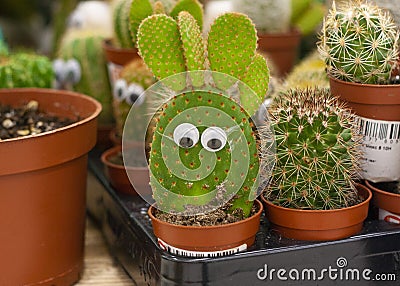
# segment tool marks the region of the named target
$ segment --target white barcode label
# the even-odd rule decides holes
[[[225,250],[219,251],[212,251],[208,252],[196,251],[186,250],[174,247],[168,244],[162,240],[158,238],[158,243],[161,248],[166,251],[167,251],[172,254],[177,255],[183,256],[200,258],[209,257],[220,257],[229,255],[243,251],[247,249],[247,244],[243,244],[237,247]]]
[[[385,222],[391,223],[400,224],[400,214],[395,214],[382,209],[379,209],[379,219],[382,220],[387,221]]]
[[[363,137],[361,149],[363,153],[363,157],[361,166],[363,170],[361,174],[363,178],[374,182],[395,181],[400,179],[400,121],[388,121],[376,120],[360,117],[359,116],[357,121],[360,133]]]

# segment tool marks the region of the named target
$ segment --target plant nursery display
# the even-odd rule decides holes
[[[257,35],[254,25],[244,14],[230,13],[218,17],[212,25],[205,44],[199,24],[191,14],[183,10],[176,19],[160,14],[148,17],[141,23],[137,34],[139,53],[149,68],[160,81],[145,93],[159,95],[158,109],[155,114],[156,122],[149,158],[150,182],[156,204],[149,208],[148,214],[152,218],[153,230],[159,241],[160,247],[176,253],[183,251],[186,255],[207,255],[216,251],[221,253],[233,253],[247,248],[253,243],[259,226],[262,205],[256,200],[260,165],[264,167],[264,161],[259,158],[258,144],[262,137],[255,128],[255,124],[250,117],[256,112],[267,91],[269,75],[265,59],[256,52]],[[125,161],[125,135],[131,124],[129,115],[124,128],[123,151]]]
[[[344,238],[359,232],[368,213],[368,204],[371,197],[370,191],[365,186],[354,184],[358,170],[359,152],[358,145],[360,139],[356,132],[355,117],[335,98],[331,97],[329,91],[325,89],[308,89],[306,90],[290,90],[283,94],[275,100],[269,110],[276,141],[276,162],[269,185],[266,190],[266,215],[273,225],[282,235],[296,239],[315,240],[330,240]]]
[[[363,178],[375,183],[399,181],[400,177],[400,161],[395,159],[400,155],[399,131],[400,121],[400,86],[394,83],[397,75],[395,69],[398,63],[399,55],[399,29],[388,13],[383,11],[371,2],[357,1],[337,6],[333,4],[324,22],[320,41],[318,47],[321,55],[325,60],[330,81],[331,92],[347,103],[358,116],[359,131],[363,136],[361,148],[364,154],[361,167],[361,174]]]
[[[100,104],[87,96],[67,91],[32,88],[19,88],[15,89],[1,88],[0,93],[0,116],[2,121],[0,131],[0,155],[2,159],[0,166],[0,184],[2,189],[0,203],[0,223],[3,227],[0,237],[2,248],[0,263],[2,270],[0,285],[70,285],[78,281],[83,269],[83,254],[86,205],[87,152],[96,144],[97,117],[101,110]],[[32,70],[28,69],[26,75]]]

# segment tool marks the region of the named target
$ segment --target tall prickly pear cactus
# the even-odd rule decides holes
[[[233,11],[243,13],[249,16],[255,24],[258,32],[263,33],[285,33],[290,30],[291,10],[292,7],[291,0],[256,0],[258,1],[250,0],[236,0],[232,1]]]
[[[109,82],[105,56],[102,47],[103,36],[95,31],[72,31],[65,35],[61,43],[58,53],[58,57],[66,62],[73,59],[79,63],[79,70],[70,70],[66,71],[63,69],[55,72],[60,73],[65,73],[72,72],[79,73],[77,82],[72,83],[72,88],[76,91],[90,96],[99,101],[102,105],[102,111],[98,119],[100,124],[105,125],[113,123],[112,100],[111,88]]]
[[[55,80],[55,76],[51,62],[47,57],[33,54],[19,53],[17,54],[13,54],[7,57],[0,58],[0,88],[12,88],[29,87],[50,88]]]
[[[398,44],[399,36],[399,30],[389,14],[384,12],[379,8],[370,2],[361,1],[347,3],[337,7],[333,4],[324,22],[318,46],[319,51],[326,63],[328,73],[332,76],[342,80],[361,83],[376,84],[386,84],[390,81],[391,72],[398,58],[399,52]]]
[[[138,46],[140,55],[156,77],[161,80],[170,80],[171,76],[180,80],[181,72],[188,72],[187,78],[195,88],[204,85],[207,77],[197,71],[210,69],[218,92],[190,88],[182,92],[175,86],[177,92],[175,96],[167,97],[164,104],[159,108],[149,160],[151,185],[157,205],[164,211],[188,212],[201,210],[206,205],[233,195],[230,202],[230,212],[242,212],[245,217],[249,216],[258,184],[257,180],[260,163],[256,133],[250,116],[257,110],[265,95],[268,87],[269,73],[265,59],[256,53],[256,31],[254,25],[247,16],[237,13],[225,14],[216,19],[212,26],[207,41],[202,38],[198,23],[190,13],[184,11],[179,13],[176,19],[166,15],[152,15],[141,23],[138,33]],[[226,95],[226,90],[240,82],[240,86],[234,94]]]
[[[276,141],[276,162],[266,196],[269,200],[280,206],[299,209],[334,209],[346,207],[356,203],[357,197],[353,183],[353,179],[357,176],[359,160],[359,151],[358,146],[360,138],[357,136],[355,118],[337,99],[332,97],[327,89],[308,89],[306,90],[290,90],[277,99],[270,108],[271,119]]]

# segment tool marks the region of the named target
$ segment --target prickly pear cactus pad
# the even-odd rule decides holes
[[[399,36],[398,28],[388,13],[384,12],[379,8],[370,2],[364,1],[350,1],[346,4],[344,3],[337,8],[334,2],[324,22],[318,46],[319,51],[327,66],[328,73],[334,77],[343,80],[353,82],[373,84],[386,84],[390,81],[391,72],[398,58],[399,52],[398,44]]]
[[[358,174],[359,151],[358,147],[360,139],[355,130],[357,130],[354,116],[325,89],[308,89],[306,90],[290,90],[275,101],[270,109],[271,119],[276,141],[276,164],[273,171],[270,184],[266,192],[266,198],[276,204],[285,207],[300,209],[336,209],[346,207],[357,203],[357,195],[353,183]]]
[[[229,90],[221,91],[213,80],[212,71],[203,71],[201,76],[196,76],[196,72],[189,72],[184,75],[188,78],[204,79],[204,84],[200,87],[191,84],[192,81],[187,81],[188,86],[179,92],[166,88],[162,80],[146,90],[145,96],[158,104],[153,106],[156,123],[149,157],[150,181],[153,193],[153,198],[161,211],[190,215],[202,213],[206,213],[224,205],[229,201],[232,205],[230,211],[240,210],[245,217],[249,215],[255,198],[258,194],[260,164],[265,165],[259,157],[259,145],[267,146],[263,141],[265,132],[259,133],[257,127],[248,113],[232,95],[236,91]],[[134,123],[134,114],[131,110],[126,121],[123,138],[123,149],[124,159],[130,156],[125,156],[129,151],[129,139],[126,135],[128,130]],[[227,82],[231,82],[231,76],[225,75]],[[132,176],[131,182],[135,182],[134,174],[127,174]],[[177,74],[178,78],[184,74]],[[237,85],[245,85],[241,82]],[[240,86],[235,89],[240,90]]]

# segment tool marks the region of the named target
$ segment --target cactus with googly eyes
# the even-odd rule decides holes
[[[144,91],[155,82],[153,75],[147,68],[141,59],[135,59],[126,65],[120,73],[120,77],[116,82],[113,93],[113,110],[116,123],[116,133],[117,137],[122,137],[122,133],[127,116],[131,108],[135,108],[134,118],[135,124],[128,129],[126,129],[126,132],[130,132],[129,138],[139,141],[142,138],[139,138],[140,134],[144,134],[146,126],[142,119],[145,114],[150,112],[142,106],[147,104],[145,97],[139,98],[139,97]]]
[[[104,38],[101,33],[97,33],[94,31],[71,31],[64,36],[58,51],[58,60],[55,61],[55,69],[58,83],[61,87],[73,89],[75,91],[91,96],[100,102],[102,106],[102,111],[99,116],[98,120],[100,125],[108,125],[113,123],[112,100],[111,88],[109,82],[105,56],[102,47],[102,42]]]
[[[371,84],[388,84],[390,80],[392,70],[396,65],[399,54],[399,48],[398,44],[399,36],[399,31],[397,26],[389,14],[384,12],[373,3],[365,1],[356,1],[341,5],[337,7],[334,2],[325,20],[318,45],[319,51],[326,64],[328,73],[334,77],[346,81]]]
[[[357,127],[355,117],[338,99],[331,96],[328,89],[309,89],[303,90],[293,89],[284,93],[273,103],[269,109],[276,142],[276,161],[270,182],[265,195],[267,199],[280,206],[299,209],[336,209],[350,206],[357,203],[357,192],[352,181],[358,177],[360,155],[359,148],[360,138],[357,132]]]
[[[51,88],[55,77],[51,61],[47,57],[33,54],[21,53],[16,54],[12,54],[9,56],[0,58],[0,88],[15,88],[28,87]]]

